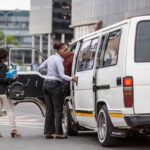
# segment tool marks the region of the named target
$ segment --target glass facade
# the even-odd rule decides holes
[[[52,34],[55,35],[55,39],[53,40],[65,42],[67,43],[71,41],[73,37],[73,31],[69,26],[71,23],[71,0],[53,0],[53,8],[52,15],[53,17],[52,21],[53,19],[52,28]],[[64,35],[64,40],[63,38]]]
[[[3,33],[7,35],[11,35],[15,37],[16,37],[17,40],[19,44],[19,46],[26,47],[31,47],[31,41],[32,43],[31,36],[29,33],[29,11],[18,10],[18,11],[13,10],[7,11],[4,10],[3,12],[1,9],[0,14],[0,29]]]

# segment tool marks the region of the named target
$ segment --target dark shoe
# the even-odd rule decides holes
[[[60,135],[56,135],[56,139],[67,139],[69,137],[66,135],[62,134]]]
[[[3,137],[1,133],[0,132],[0,137]]]
[[[17,137],[21,137],[21,135],[18,131],[18,130],[15,129],[11,131],[11,137],[13,138]]]
[[[45,139],[53,139],[54,137],[54,135],[48,134],[46,134],[45,137]]]

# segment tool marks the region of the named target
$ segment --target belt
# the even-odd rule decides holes
[[[45,82],[52,83],[62,83],[60,81],[56,80],[45,80]]]

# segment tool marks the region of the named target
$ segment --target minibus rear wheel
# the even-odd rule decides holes
[[[64,124],[67,135],[72,136],[79,134],[78,133],[77,129],[74,122],[73,121],[73,117],[72,119],[71,113],[69,109],[69,105],[67,101],[64,106]]]
[[[116,139],[113,137],[111,135],[113,128],[113,126],[109,117],[108,112],[106,105],[103,105],[100,110],[98,114],[98,118],[97,122],[98,126],[98,130],[97,132],[99,141],[102,146],[104,146],[108,147],[112,146],[116,143]]]

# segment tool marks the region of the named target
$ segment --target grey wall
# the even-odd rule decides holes
[[[100,5],[100,0],[72,0],[72,25],[75,26],[87,24],[95,22],[98,20],[99,20],[100,16],[99,11],[98,12]]]
[[[30,21],[29,30],[31,34],[38,34],[51,33],[52,31],[52,0],[31,0],[31,4]]]
[[[150,0],[72,0],[72,26],[78,26],[96,22],[100,20],[104,21],[103,22],[103,26],[106,26],[117,22],[129,17],[142,15],[149,14],[150,14]]]

